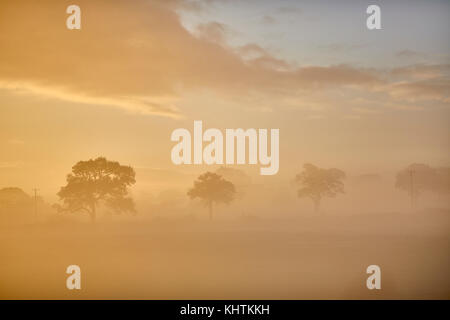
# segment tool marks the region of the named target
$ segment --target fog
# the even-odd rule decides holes
[[[201,201],[189,199],[186,194],[196,176],[188,175],[177,184],[159,189],[149,186],[135,190],[131,188],[137,210],[137,215],[116,215],[101,206],[96,223],[91,223],[87,215],[76,213],[57,213],[45,199],[39,200],[36,217],[32,206],[22,210],[28,214],[2,215],[0,238],[0,298],[5,299],[328,299],[412,299],[450,298],[450,250],[450,204],[448,195],[423,192],[413,208],[408,193],[395,187],[395,176],[382,174],[348,175],[344,181],[345,193],[334,198],[324,198],[319,212],[315,212],[311,199],[297,197],[293,179],[279,179],[266,185],[263,178],[238,170],[223,168],[216,171],[235,183],[237,196],[229,205],[216,204],[212,220],[208,218],[208,211]],[[382,269],[382,290],[367,290],[366,285],[366,268],[374,263]],[[82,290],[66,290],[67,265],[79,264],[82,274]]]

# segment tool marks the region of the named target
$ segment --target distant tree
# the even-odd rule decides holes
[[[32,200],[30,196],[25,193],[22,189],[15,187],[10,187],[6,188],[0,189],[0,207],[6,206],[5,207],[21,205],[26,205],[24,206],[32,205]]]
[[[0,221],[7,222],[17,221],[20,220],[24,221],[29,220],[33,217],[34,207],[34,202],[32,197],[25,193],[22,189],[15,187],[9,187],[7,188],[0,189]],[[40,203],[43,200],[39,199]]]
[[[343,180],[345,177],[345,173],[338,169],[333,168],[329,169],[322,169],[308,163],[304,165],[304,170],[296,176],[295,181],[296,184],[299,188],[297,192],[299,198],[308,197],[313,200],[315,212],[318,212],[323,197],[334,197],[340,193],[345,193]]]
[[[64,204],[61,208],[63,211],[76,212],[87,212],[94,223],[96,218],[97,207],[102,203],[117,213],[124,212],[129,212],[134,213],[135,209],[133,199],[128,196],[128,187],[135,183],[135,172],[132,167],[120,165],[118,162],[110,161],[103,157],[100,157],[94,160],[80,161],[72,167],[72,172],[67,177],[67,185],[61,188],[57,195]]]
[[[206,172],[198,177],[198,178],[194,183],[194,187],[189,190],[187,194],[191,199],[199,198],[204,201],[209,210],[209,216],[212,220],[213,210],[213,204],[223,203],[227,204],[234,200],[236,192],[234,185],[230,182],[226,180],[221,176],[215,173],[210,172]]]
[[[396,179],[395,186],[400,189],[407,192],[411,199],[411,204],[413,207],[416,205],[419,195],[425,192],[431,192],[437,194],[450,194],[450,168],[448,167],[434,168],[424,164],[415,163],[408,166],[397,174]]]

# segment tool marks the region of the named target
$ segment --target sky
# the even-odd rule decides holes
[[[218,23],[224,27],[229,45],[235,46],[244,45],[254,42],[281,58],[300,65],[323,65],[348,64],[364,67],[398,67],[414,63],[447,63],[449,58],[448,54],[449,50],[448,31],[450,27],[448,1],[356,1],[352,0],[330,1],[269,1],[211,1],[203,11],[179,11],[183,25],[194,32],[199,24]],[[371,4],[379,5],[382,12],[382,30],[374,32],[364,28],[367,16],[366,9]]]
[[[202,120],[205,128],[280,128],[280,170],[277,176],[266,177],[266,182],[292,178],[306,161],[325,167],[338,167],[351,174],[395,172],[415,162],[445,167],[449,163],[450,51],[450,1],[238,1],[226,0],[182,1],[75,1],[81,8],[82,30],[68,30],[66,8],[74,1],[7,1],[0,2],[0,181],[0,187],[17,186],[29,192],[36,186],[46,195],[55,195],[74,163],[102,155],[137,168],[140,189],[152,183],[167,183],[169,177],[195,174],[211,169],[206,166],[175,166],[170,159],[170,133],[177,128],[193,129],[193,120]],[[381,7],[382,30],[366,29],[366,6],[377,3]],[[250,172],[260,169],[244,165]]]

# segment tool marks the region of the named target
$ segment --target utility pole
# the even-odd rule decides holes
[[[410,178],[410,190],[411,202],[411,206],[413,210],[415,204],[414,193],[414,189],[413,176],[414,172],[411,168],[411,170],[409,170]]]
[[[36,220],[37,218],[37,193],[38,189],[36,188],[33,189],[34,193],[34,214]]]

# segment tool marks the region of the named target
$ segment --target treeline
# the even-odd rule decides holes
[[[51,207],[39,197],[36,198],[27,194],[19,188],[5,188],[0,190],[0,221],[7,221],[18,220],[29,221],[35,217],[37,209],[48,212],[55,210],[59,213],[83,213],[88,215],[92,222],[96,221],[99,206],[111,214],[127,213],[136,214],[135,202],[130,195],[130,188],[136,183],[136,174],[133,168],[102,157],[85,161],[80,161],[72,167],[71,173],[67,175],[66,183],[57,194],[61,201]],[[214,215],[214,208],[220,204],[229,204],[246,196],[243,190],[251,188],[250,180],[248,176],[240,170],[222,167],[214,172],[207,172],[202,174],[193,182],[193,186],[187,191],[186,195],[190,200],[199,199],[206,207],[211,220]],[[321,212],[320,207],[324,198],[333,198],[345,193],[345,172],[336,168],[322,168],[308,163],[303,166],[303,170],[293,177],[292,184],[299,198],[305,198],[310,200],[315,212]],[[411,200],[411,207],[416,206],[420,195],[427,192],[443,195],[450,195],[450,167],[434,168],[424,164],[413,164],[397,173],[395,187],[407,193]]]

